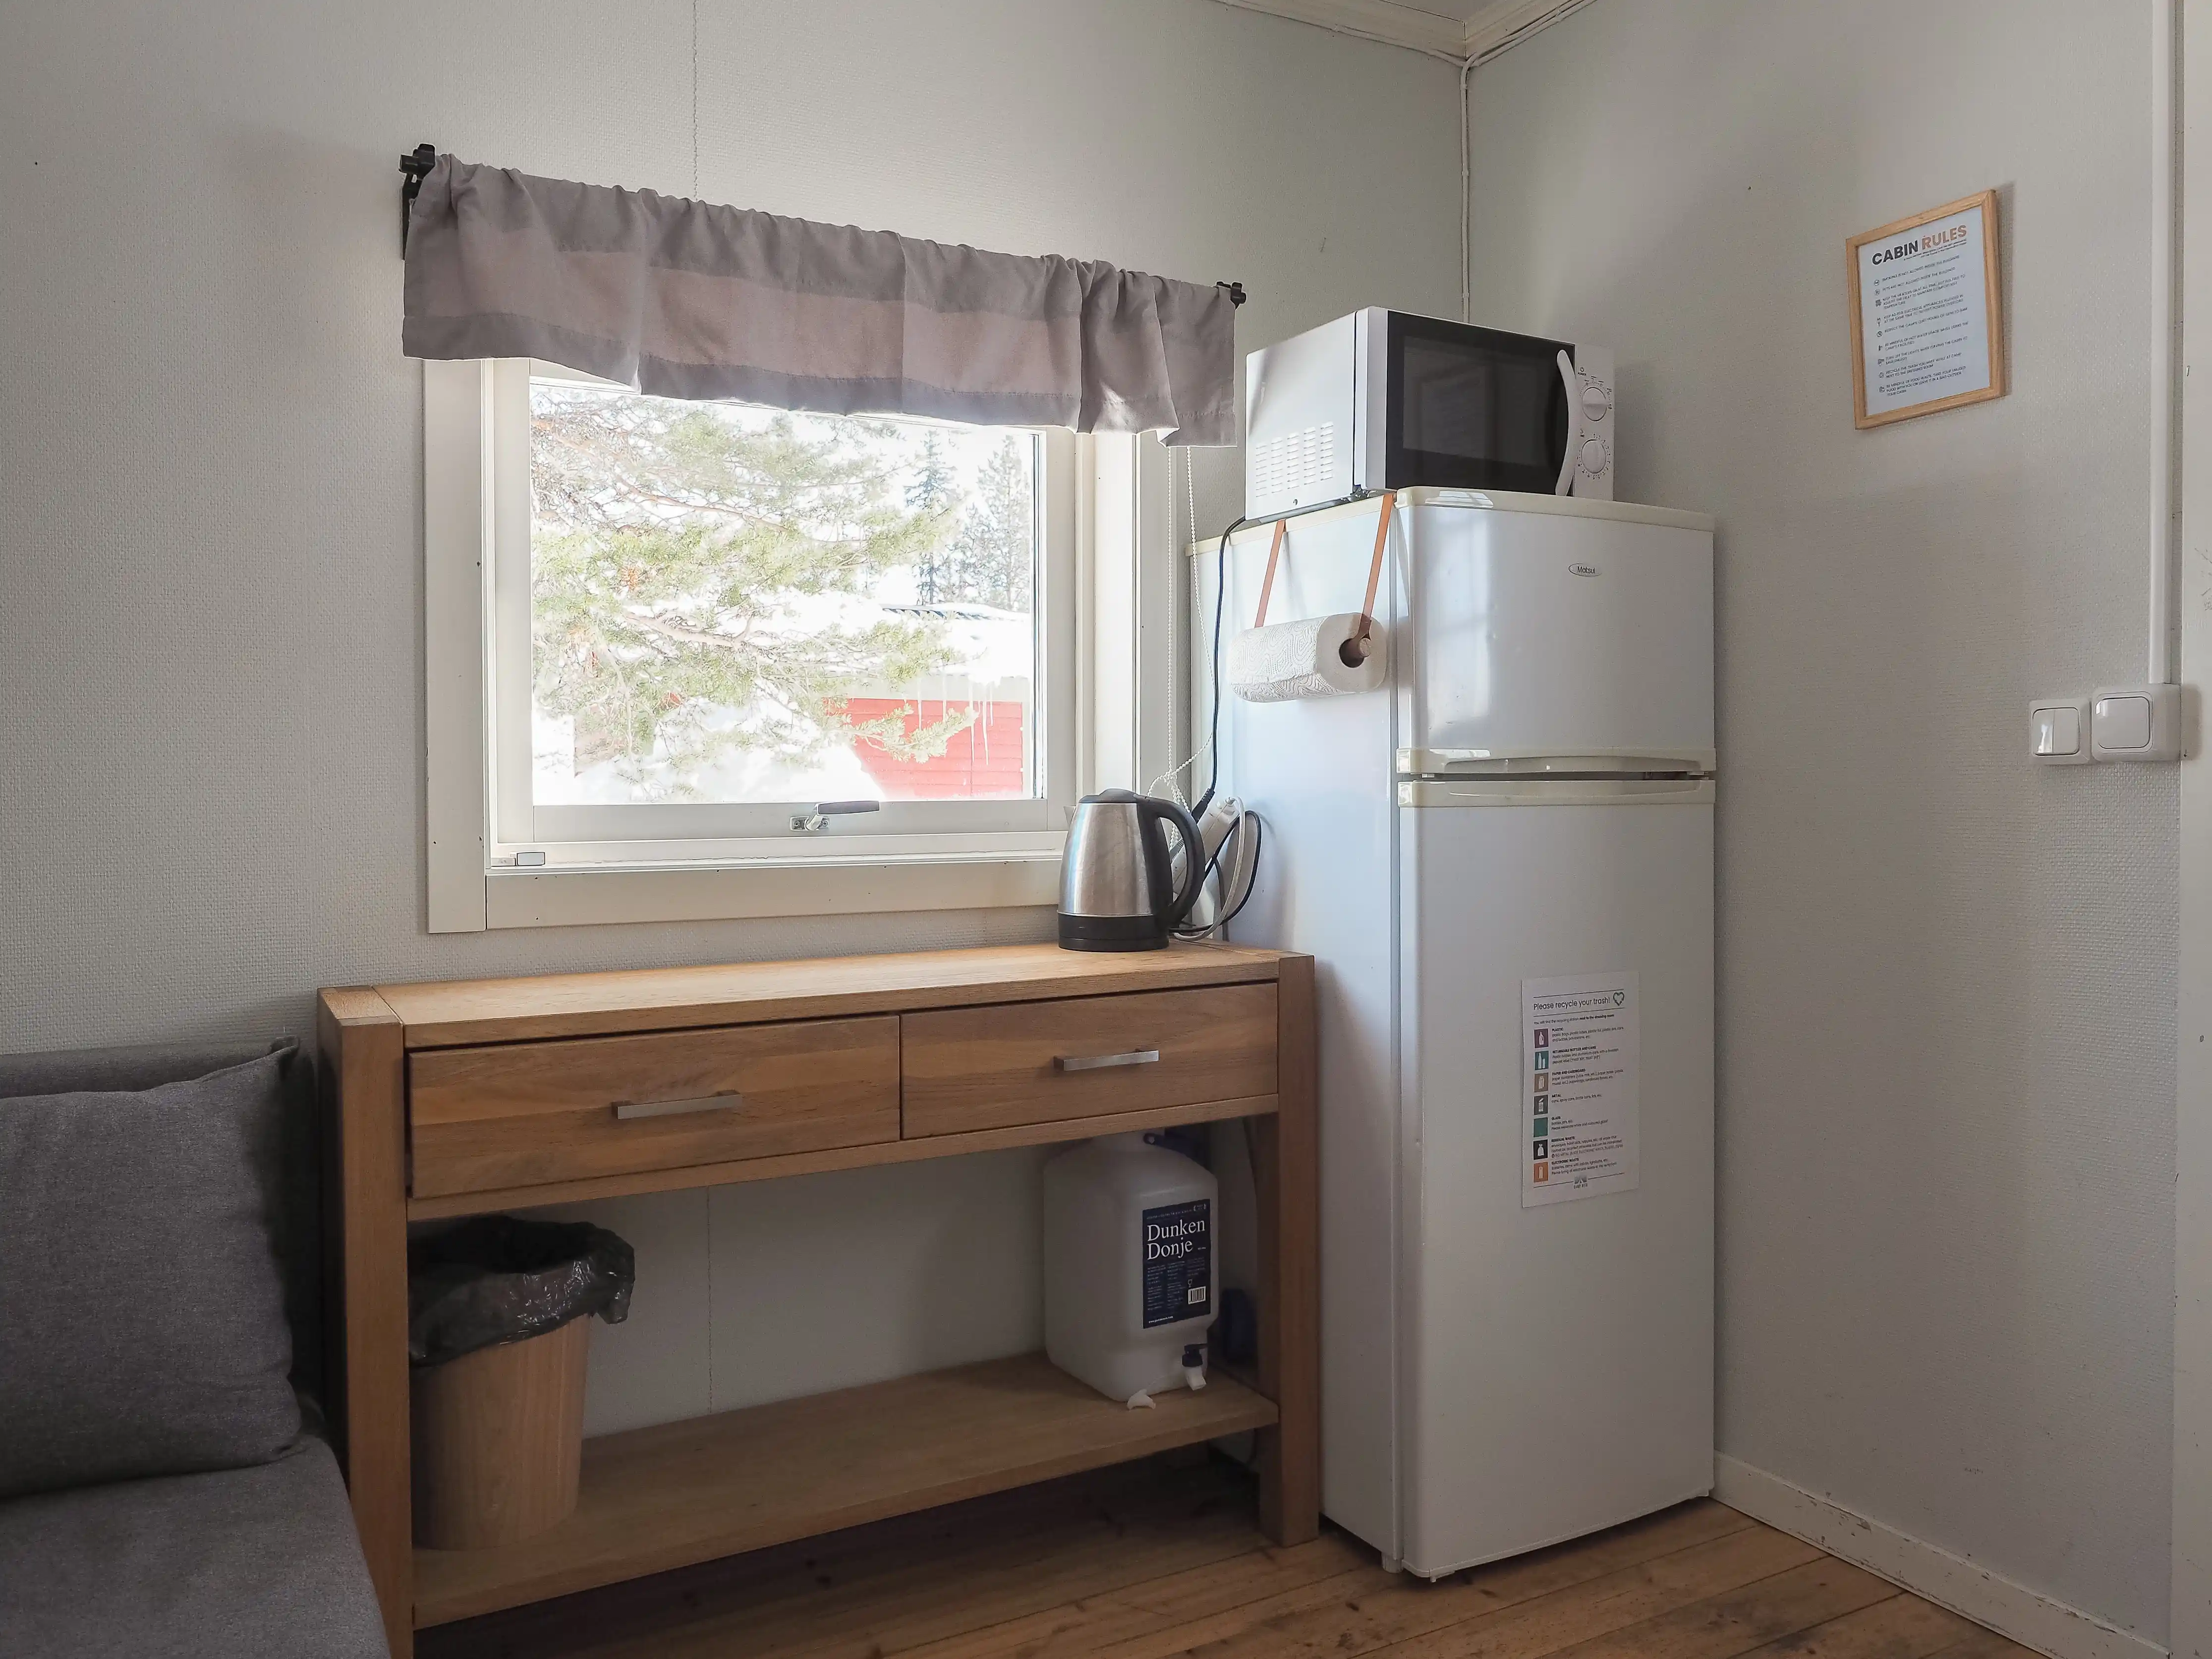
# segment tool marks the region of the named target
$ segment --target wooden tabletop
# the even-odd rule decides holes
[[[1179,943],[1164,951],[1108,953],[1072,951],[1050,944],[565,975],[382,985],[374,992],[404,1026],[410,1049],[1048,999],[1275,979],[1284,952],[1225,944]]]

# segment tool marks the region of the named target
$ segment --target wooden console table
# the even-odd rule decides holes
[[[395,1656],[410,1655],[414,1630],[1244,1431],[1258,1431],[1262,1524],[1279,1542],[1310,1540],[1319,1526],[1316,1062],[1312,959],[1244,947],[1194,944],[1154,953],[1094,955],[1033,946],[659,970],[325,990],[319,1008],[330,1254],[330,1407],[359,1528]],[[1228,1118],[1249,1120],[1259,1191],[1258,1370],[1133,1412],[1025,1355],[587,1441],[579,1511],[553,1530],[517,1544],[469,1552],[412,1547],[405,1247],[409,1221],[939,1157]],[[1102,1068],[1064,1067],[1060,1060],[1148,1051],[1157,1061]]]

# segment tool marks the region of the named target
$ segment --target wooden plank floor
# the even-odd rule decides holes
[[[1276,1549],[1258,1534],[1250,1478],[1203,1452],[1164,1456],[419,1632],[422,1659],[2029,1659],[2027,1650],[1721,1504],[1703,1500],[1578,1541],[1430,1583],[1382,1571],[1373,1551],[1332,1528],[1313,1544]]]

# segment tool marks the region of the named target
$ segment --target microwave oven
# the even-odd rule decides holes
[[[1422,485],[1613,498],[1613,373],[1610,350],[1370,307],[1248,355],[1246,368],[1247,520],[1262,520],[1364,495]]]

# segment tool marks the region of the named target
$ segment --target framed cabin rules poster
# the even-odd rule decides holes
[[[1999,272],[1996,194],[1988,191],[1848,239],[1855,425],[1863,429],[2002,397],[2006,388]]]

